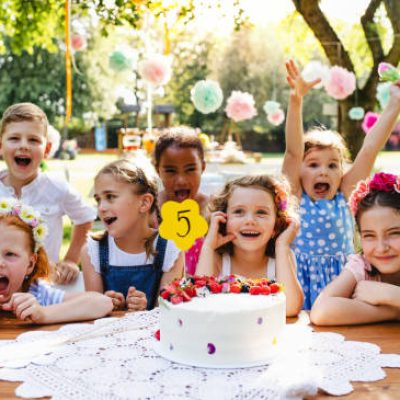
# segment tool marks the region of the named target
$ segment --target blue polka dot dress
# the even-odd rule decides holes
[[[338,192],[334,198],[330,200],[323,199],[314,201],[303,191],[300,206],[300,215],[301,219],[300,230],[293,244],[293,248],[296,256],[298,278],[304,291],[305,300],[303,308],[310,309],[321,290],[340,273],[347,260],[348,255],[354,253],[353,239],[354,223],[345,199],[342,193]]]

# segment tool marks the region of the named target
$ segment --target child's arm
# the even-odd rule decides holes
[[[400,310],[400,286],[398,286],[388,283],[372,281],[360,281],[357,285],[354,292],[352,297],[357,300],[373,305],[385,305],[395,307]]]
[[[86,223],[73,226],[72,231],[71,243],[65,256],[63,261],[60,261],[56,266],[57,276],[56,283],[63,284],[67,284],[73,282],[78,276],[80,271],[78,265],[80,252],[82,248],[85,243],[87,235],[92,226],[91,221]]]
[[[290,183],[293,194],[300,198],[301,195],[300,172],[304,154],[302,110],[302,99],[313,86],[320,82],[320,78],[311,82],[306,82],[302,77],[293,60],[291,60],[285,64],[287,71],[287,80],[291,89],[288,108],[285,131],[285,140],[286,146],[282,168],[282,173],[286,176]]]
[[[111,312],[113,308],[111,299],[101,294],[93,292],[86,292],[82,293],[65,293],[64,302],[47,306],[41,306],[33,295],[29,293],[13,293],[11,300],[2,306],[3,310],[13,311],[17,318],[23,320],[30,320],[34,323],[43,324],[47,324],[76,321],[94,319],[103,317]]]
[[[399,318],[399,310],[389,306],[375,306],[359,300],[351,298],[354,292],[357,282],[352,273],[346,269],[321,292],[313,306],[310,315],[311,322],[316,325],[332,325],[363,324],[395,319]]]
[[[216,249],[234,239],[234,234],[227,233],[225,236],[218,232],[221,224],[226,224],[227,220],[226,214],[220,211],[212,213],[208,232],[204,241],[196,269],[196,275],[218,276],[220,274],[221,266],[221,256],[216,251]]]
[[[346,198],[349,197],[357,182],[366,178],[370,175],[372,169],[378,154],[385,144],[394,127],[400,112],[400,81],[396,84],[391,86],[390,90],[391,94],[389,102],[376,123],[366,135],[362,146],[351,168],[344,175],[341,186],[341,190]]]
[[[296,271],[297,269],[295,256],[293,252],[290,248],[290,244],[294,239],[298,231],[299,226],[299,222],[295,220],[291,220],[290,224],[286,230],[282,232],[277,240],[275,245],[276,279],[279,283],[283,283],[284,285],[286,297],[286,316],[290,317],[298,315],[302,307],[304,301],[304,297],[302,289],[297,277]]]

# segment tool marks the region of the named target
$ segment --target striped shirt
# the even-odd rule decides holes
[[[48,306],[54,304],[58,304],[63,302],[65,293],[63,290],[57,289],[42,280],[38,280],[29,287],[29,293],[33,295],[41,306]]]

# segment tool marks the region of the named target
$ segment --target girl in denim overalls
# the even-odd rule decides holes
[[[82,251],[82,261],[86,290],[92,290],[105,293],[113,299],[114,309],[126,308],[131,311],[150,310],[156,306],[160,284],[164,285],[177,277],[181,277],[183,268],[183,256],[173,242],[161,238],[156,230],[151,227],[151,215],[157,212],[157,186],[155,181],[147,176],[141,168],[127,160],[118,160],[103,167],[95,178],[95,199],[98,205],[98,214],[105,227],[106,231],[88,238],[88,242]]]

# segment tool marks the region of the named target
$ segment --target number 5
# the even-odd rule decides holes
[[[181,210],[177,212],[177,219],[179,223],[182,219],[185,220],[185,221],[187,225],[187,229],[185,233],[183,234],[179,234],[181,233],[177,232],[177,235],[182,238],[187,236],[189,233],[191,229],[190,219],[186,216],[182,216],[182,214],[189,212],[191,211],[188,209],[186,210]]]

